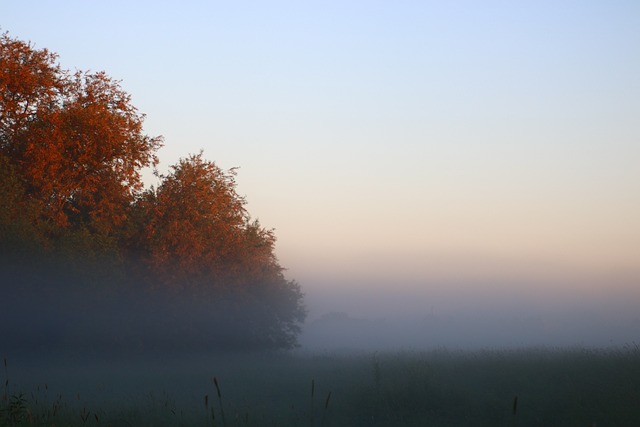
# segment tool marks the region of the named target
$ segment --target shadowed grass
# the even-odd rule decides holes
[[[0,408],[0,425],[145,426],[421,426],[472,425],[476,426],[525,425],[563,426],[614,425],[640,425],[637,404],[640,400],[640,350],[636,347],[614,350],[527,350],[466,352],[434,351],[345,355],[263,354],[259,356],[241,355],[226,358],[206,355],[187,363],[178,359],[145,372],[137,365],[135,375],[126,370],[122,378],[133,377],[104,387],[112,395],[78,396],[68,392],[55,394],[55,399],[49,397],[51,387],[35,387],[31,393],[13,383],[19,375],[12,374],[12,383],[5,382],[5,393]],[[213,379],[217,398],[215,412],[210,398],[211,370],[221,373]],[[225,397],[223,402],[219,377],[224,376]],[[202,395],[207,413],[206,419],[202,419]],[[134,383],[140,388],[154,391],[143,393],[132,387]],[[106,381],[95,371],[96,381]]]

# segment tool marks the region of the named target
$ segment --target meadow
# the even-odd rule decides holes
[[[5,361],[0,418],[2,426],[345,426],[631,426],[640,424],[640,351],[636,345],[615,349],[542,349],[463,351],[433,350],[340,354],[295,352],[239,354],[202,354],[153,356],[47,355],[45,363],[37,357]]]

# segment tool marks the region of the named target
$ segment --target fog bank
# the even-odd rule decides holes
[[[586,347],[590,348],[621,347],[640,343],[640,316],[638,292],[634,280],[616,280],[606,284],[602,282],[566,283],[491,283],[473,282],[440,284],[419,283],[373,284],[352,283],[341,288],[327,284],[316,283],[306,289],[306,300],[310,313],[299,342],[303,349],[314,351],[347,351],[426,350],[436,348],[465,349],[543,347]]]

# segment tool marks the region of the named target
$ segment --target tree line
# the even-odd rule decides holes
[[[198,153],[182,158],[163,175],[157,173],[159,185],[145,189],[141,175],[143,168],[156,168],[163,138],[143,133],[144,115],[132,105],[131,96],[104,72],[71,71],[61,68],[56,54],[5,34],[0,35],[0,254],[2,258],[1,292],[14,303],[10,321],[29,323],[29,313],[22,310],[28,301],[38,301],[38,310],[31,319],[50,313],[50,322],[61,322],[57,331],[50,335],[66,343],[92,335],[101,337],[101,342],[152,347],[160,345],[212,346],[219,345],[265,348],[288,348],[295,345],[305,313],[300,285],[286,278],[275,254],[275,233],[249,217],[245,199],[236,192],[235,169],[224,170]],[[4,336],[21,336],[5,323]],[[77,321],[86,325],[86,333],[67,331],[78,327]]]

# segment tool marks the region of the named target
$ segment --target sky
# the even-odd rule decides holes
[[[224,168],[239,167],[238,192],[247,198],[249,213],[278,236],[277,254],[289,277],[301,283],[313,315],[333,307],[358,314],[430,310],[435,306],[468,306],[483,301],[537,300],[574,302],[615,297],[640,309],[640,3],[634,0],[590,1],[247,1],[39,1],[3,0],[0,4],[0,30],[58,53],[63,68],[108,72],[133,96],[133,104],[147,116],[145,130],[150,135],[164,135],[166,145],[159,151],[161,173],[180,158],[204,149],[204,156]],[[148,185],[156,183],[151,174],[145,174]]]

